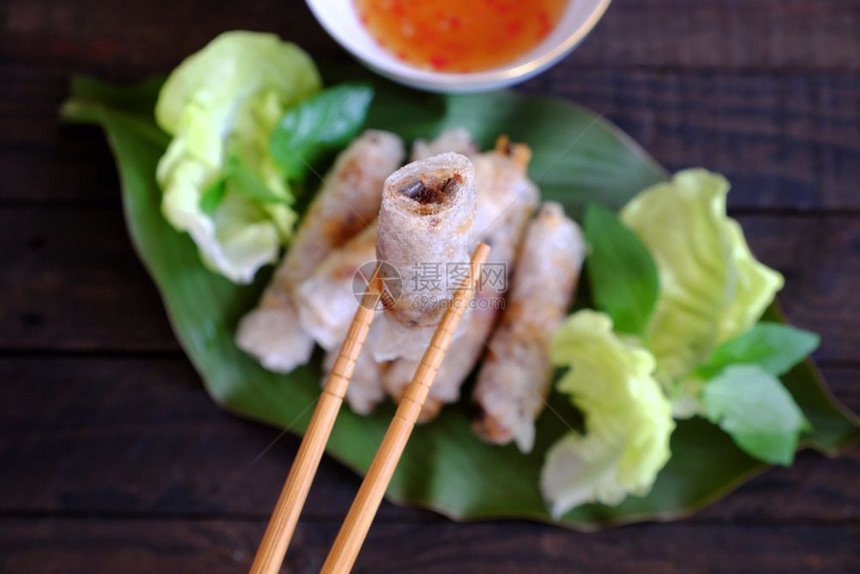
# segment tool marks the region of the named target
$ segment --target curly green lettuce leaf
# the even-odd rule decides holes
[[[702,398],[705,416],[712,422],[718,425],[731,436],[737,445],[749,455],[769,463],[791,466],[800,434],[811,427],[791,395],[774,375],[757,365],[730,365],[714,378],[706,382]]]
[[[287,109],[320,90],[319,74],[310,57],[295,45],[282,42],[276,35],[237,31],[221,34],[200,51],[187,58],[168,78],[159,95],[155,110],[157,124],[173,138],[157,169],[157,180],[163,191],[162,212],[174,227],[191,235],[208,265],[236,283],[249,283],[259,267],[276,259],[281,246],[291,235],[297,217],[291,206],[294,199],[283,172],[272,158],[269,149],[269,136]]]
[[[658,378],[665,384],[680,380],[706,361],[717,346],[745,332],[755,324],[783,284],[783,276],[758,262],[751,253],[739,224],[726,215],[726,198],[730,185],[724,177],[701,169],[691,169],[677,173],[670,181],[657,184],[641,192],[622,209],[621,220],[636,232],[654,256],[659,273],[660,295],[644,339],[646,347],[655,354],[658,364]]]
[[[675,426],[671,412],[671,406],[654,376],[655,362],[653,355],[636,344],[619,338],[613,332],[612,320],[604,314],[584,309],[569,317],[556,333],[551,353],[554,365],[570,367],[556,387],[559,391],[570,395],[572,401],[584,414],[586,434],[570,431],[549,449],[541,474],[541,489],[554,517],[586,502],[596,501],[612,505],[619,503],[628,495],[646,495],[650,490],[658,473],[670,458],[669,441]]]

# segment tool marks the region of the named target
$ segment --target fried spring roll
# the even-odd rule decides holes
[[[385,182],[379,218],[379,231],[377,245],[377,259],[388,262],[399,270],[403,280],[399,300],[380,317],[386,328],[373,350],[376,360],[383,361],[404,357],[417,360],[423,354],[453,292],[468,272],[476,201],[474,169],[470,159],[455,153],[446,153],[409,164],[391,175]]]
[[[459,153],[471,158],[477,154],[478,148],[471,135],[465,128],[452,128],[444,131],[430,142],[422,139],[417,139],[413,144],[411,154],[411,161],[418,161],[442,153],[452,152]]]
[[[474,424],[474,430],[482,439],[502,445],[514,440],[522,452],[530,452],[534,442],[534,421],[543,409],[550,385],[553,370],[550,362],[549,351],[552,334],[564,318],[572,299],[585,253],[584,242],[578,226],[564,215],[562,207],[556,203],[545,203],[528,227],[524,241],[518,253],[512,286],[500,324],[490,340],[487,356],[479,372],[473,398],[482,410]]]
[[[381,382],[388,364],[376,361],[370,352],[365,351],[361,353],[356,361],[353,373],[346,391],[345,398],[353,411],[362,415],[367,415],[373,412],[377,405],[385,399],[385,392]],[[371,325],[366,344],[371,344],[381,336],[381,332],[384,328],[378,317]],[[338,355],[340,344],[326,354],[323,365],[326,374],[330,373]],[[323,386],[325,382],[325,376],[322,381]]]
[[[273,371],[288,372],[309,360],[313,347],[313,339],[300,326],[294,290],[297,286],[311,275],[314,270],[334,248],[342,245],[365,227],[375,218],[380,206],[382,185],[386,177],[399,166],[404,154],[402,141],[396,136],[387,132],[368,130],[353,142],[338,158],[303,220],[291,247],[278,267],[257,308],[245,316],[240,323],[237,335],[237,346],[258,358],[265,368]]]
[[[353,289],[353,281],[360,267],[376,259],[377,224],[374,222],[340,248],[331,252],[308,279],[298,286],[295,292],[301,326],[309,334],[326,350],[330,351],[337,348],[345,337],[358,306],[358,301]]]
[[[366,263],[374,260],[378,227],[374,223],[339,249],[330,253],[313,274],[297,288],[297,296],[300,320],[303,327],[324,348],[331,352],[326,355],[326,361],[333,361],[350,325],[357,303],[353,294],[353,278],[357,270]],[[363,354],[356,365],[351,385],[352,391],[347,391],[347,399],[355,412],[368,415],[384,397],[383,384],[383,372],[387,372],[380,363],[367,360],[368,354]],[[473,156],[477,151],[476,145],[467,131],[461,127],[445,131],[431,141],[416,140],[412,149],[412,162],[445,152],[455,152]],[[404,387],[410,380],[418,363],[404,359],[394,363],[402,363],[400,370],[405,366],[408,371],[403,373]]]
[[[477,188],[477,206],[474,230],[475,241],[491,241],[497,244],[491,246],[490,261],[511,262],[521,237],[518,230],[532,214],[539,198],[537,187],[528,178],[526,173],[530,157],[530,152],[527,146],[520,144],[511,145],[503,135],[500,139],[495,150],[482,154],[474,160]]]
[[[320,265],[313,275],[301,284],[297,290],[299,317],[303,328],[327,351],[339,345],[345,335],[354,312],[352,289],[353,276],[360,266],[375,259],[375,249],[377,227],[368,228],[341,248],[331,253]],[[455,152],[471,157],[477,153],[477,147],[468,131],[463,128],[451,128],[429,141],[417,139],[412,146],[411,161],[418,161],[440,153]]]
[[[426,422],[435,417],[444,404],[457,402],[462,385],[486,350],[485,346],[502,307],[500,303],[508,281],[513,259],[527,223],[531,217],[538,200],[538,189],[527,179],[528,148],[522,145],[510,146],[506,139],[500,139],[500,144],[495,151],[482,154],[474,159],[477,188],[477,207],[475,228],[480,234],[478,240],[487,243],[492,249],[483,274],[484,279],[481,289],[475,296],[475,303],[467,321],[461,324],[460,336],[447,352],[425,402],[419,422]],[[418,365],[418,361],[399,359],[385,372],[384,383],[389,396],[399,401]]]

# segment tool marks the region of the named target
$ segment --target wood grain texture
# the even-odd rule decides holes
[[[100,352],[161,352],[178,350],[157,293],[135,255],[125,231],[119,206],[25,206],[0,208],[0,284],[8,286],[0,304],[0,350],[32,351],[42,349]],[[854,294],[860,277],[860,218],[831,214],[813,215],[749,215],[739,217],[756,257],[785,274],[787,282],[780,298],[792,323],[825,334],[817,359],[832,361],[858,361],[855,350],[860,344],[860,300]]]
[[[216,517],[267,519],[299,445],[297,437],[225,414],[206,396],[198,377],[184,358],[114,358],[64,357],[48,358],[10,357],[0,359],[0,381],[4,381],[4,400],[0,402],[0,512],[15,515],[76,515],[169,517],[198,519]],[[794,468],[771,470],[687,522],[741,521],[761,524],[857,521],[860,516],[860,495],[854,487],[860,467],[860,448],[830,460],[811,452],[801,454]],[[301,517],[307,521],[340,523],[358,487],[359,478],[330,459],[324,458]],[[828,368],[823,372],[835,393],[848,407],[860,412],[860,368]],[[428,511],[405,509],[384,502],[376,522],[437,522],[443,519]]]
[[[460,524],[447,522],[436,524],[375,524],[354,571],[360,573],[520,574],[524,572],[543,574],[609,574],[634,572],[649,574],[759,574],[764,571],[785,574],[846,574],[860,570],[860,557],[854,550],[860,533],[860,526],[782,526],[767,528],[743,525],[669,525],[640,529],[623,528],[590,534],[578,534],[548,526],[513,522]],[[204,572],[211,574],[247,572],[255,541],[265,524],[259,521],[199,521],[50,519],[46,520],[0,519],[0,571],[21,573],[165,573]],[[337,525],[300,522],[285,570],[294,574],[317,573]]]
[[[860,193],[856,192],[860,166],[860,76],[822,74],[757,72],[743,73],[715,71],[630,71],[622,74],[613,69],[581,70],[567,62],[523,87],[527,90],[553,94],[583,104],[615,122],[671,171],[699,165],[726,174],[736,191],[729,198],[730,207],[745,209],[774,208],[805,210],[860,208]]]
[[[852,0],[615,0],[588,40],[568,58],[580,66],[610,65],[674,67],[857,69],[860,64],[860,37],[855,33],[860,19],[860,5]],[[118,5],[110,0],[91,0],[79,8],[74,3],[45,0],[7,0],[4,29],[6,59],[17,62],[83,67],[90,72],[110,70],[129,79],[174,67],[183,56],[193,52],[219,32],[229,29],[269,30],[296,42],[320,57],[338,55],[341,50],[319,30],[307,7],[300,0],[231,2],[196,0],[177,1],[161,0]]]
[[[41,358],[21,357],[0,359],[0,381],[4,381],[4,400],[0,402],[0,512],[97,513],[111,515],[154,515],[204,517],[221,514],[267,519],[300,443],[296,436],[225,414],[207,396],[198,377],[185,357],[169,358]],[[303,516],[311,520],[341,520],[359,484],[353,473],[326,457],[313,485]],[[404,510],[385,503],[382,511],[392,518],[432,516],[429,512]]]
[[[776,208],[802,210],[860,210],[860,197],[856,183],[860,178],[860,75],[807,72],[790,73],[657,70],[581,69],[573,62],[566,62],[522,86],[526,92],[551,94],[584,105],[615,122],[671,170],[700,165],[728,175],[736,190],[730,197],[731,207],[743,209]],[[67,71],[0,66],[0,83],[6,88],[0,94],[0,167],[9,176],[0,191],[0,200],[119,202],[118,185],[108,148],[96,129],[58,125],[57,111],[67,92]]]
[[[107,350],[111,345],[104,345],[120,332],[123,342],[117,349],[136,350],[179,350],[178,346],[166,320],[163,306],[151,281],[135,256],[126,232],[119,206],[102,208],[26,207],[1,210],[0,221],[0,282],[5,290],[0,307],[0,320],[4,326],[0,333],[0,349],[44,349]]]

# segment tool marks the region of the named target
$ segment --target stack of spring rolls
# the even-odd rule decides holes
[[[288,372],[309,361],[315,343],[326,349],[325,369],[330,370],[358,305],[353,282],[360,268],[371,261],[385,261],[400,273],[396,292],[380,317],[375,318],[365,349],[356,365],[346,396],[352,410],[369,415],[387,396],[398,402],[406,389],[478,242],[488,243],[492,249],[477,293],[439,370],[422,412],[421,422],[432,420],[444,405],[459,401],[463,384],[477,368],[473,399],[477,406],[473,429],[484,440],[498,444],[514,443],[525,453],[534,445],[535,421],[544,407],[551,383],[550,340],[571,304],[585,252],[581,231],[557,203],[540,203],[538,187],[527,178],[530,149],[500,137],[494,150],[480,154],[467,131],[453,128],[430,142],[419,140],[413,145],[411,163],[401,168],[404,143],[393,134],[369,129],[340,154],[303,220],[293,242],[256,308],[240,321],[236,343],[271,371]]]

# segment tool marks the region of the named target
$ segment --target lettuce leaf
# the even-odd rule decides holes
[[[701,169],[690,169],[678,173],[668,182],[659,183],[641,192],[624,207],[621,213],[621,220],[636,232],[652,253],[657,264],[661,290],[644,342],[657,359],[659,380],[670,387],[706,361],[717,346],[749,330],[760,317],[784,282],[780,274],[758,262],[751,253],[738,222],[726,216],[726,198],[730,185],[724,177]]]
[[[655,359],[651,353],[634,343],[622,340],[613,333],[612,320],[604,314],[584,309],[569,317],[556,333],[551,353],[554,365],[570,367],[556,387],[559,391],[570,395],[573,403],[584,413],[586,434],[570,431],[550,448],[541,471],[541,490],[556,518],[585,502],[596,501],[616,505],[629,494],[644,495],[650,491],[658,473],[670,458],[669,441],[675,426],[671,413],[671,406],[654,376]]]
[[[157,124],[173,137],[157,168],[157,180],[163,191],[162,211],[172,226],[190,233],[209,267],[237,283],[249,283],[259,267],[276,259],[281,246],[291,235],[296,219],[291,203],[294,199],[282,171],[271,157],[268,144],[271,133],[287,109],[320,90],[319,75],[310,57],[295,45],[282,42],[276,35],[237,31],[221,34],[200,51],[187,58],[168,78],[159,95],[155,110]]]

